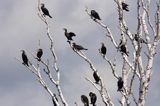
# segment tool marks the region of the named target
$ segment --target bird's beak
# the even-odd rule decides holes
[[[45,5],[43,4],[45,3],[41,3],[41,6]]]
[[[102,45],[105,43],[101,42],[101,46]]]

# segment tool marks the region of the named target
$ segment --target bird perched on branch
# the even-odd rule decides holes
[[[81,101],[83,102],[84,106],[89,106],[89,101],[87,97],[88,96],[82,95],[81,96]]]
[[[68,41],[74,40],[71,38],[74,36],[76,36],[76,34],[72,32],[67,32],[67,29],[65,27],[64,30],[65,32],[64,33]]]
[[[95,104],[97,100],[97,97],[95,93],[91,92],[89,94],[91,103],[93,106],[97,106]]]
[[[120,49],[120,53],[121,52],[127,55],[128,56],[129,56],[128,53],[130,52],[128,52],[125,44],[121,39],[118,47]]]
[[[42,3],[41,5],[41,9],[43,13],[44,16],[49,16],[51,19],[52,17],[49,13],[48,9],[44,7],[46,6]]]
[[[77,43],[72,43],[73,49],[80,51],[81,50],[89,50],[85,48],[80,45],[75,44]]]
[[[97,72],[94,71],[93,76],[96,82],[94,83],[98,84],[100,80],[99,75],[98,77]]]
[[[122,9],[126,11],[129,11],[128,4],[127,4],[123,2],[122,3]]]
[[[96,20],[101,20],[101,19],[99,15],[95,10],[91,10],[91,18],[94,20],[98,19]]]
[[[135,34],[134,38],[136,42],[137,41],[138,42],[147,44],[147,42],[145,40],[138,36],[138,34]]]
[[[26,54],[24,50],[20,50],[22,51],[22,56],[23,64],[29,66],[28,61],[27,55]]]
[[[105,43],[101,43],[102,45],[100,49],[100,53],[103,55],[103,59],[105,57],[107,49],[106,48],[104,44]]]
[[[122,90],[123,86],[124,82],[123,83],[122,77],[119,77],[118,80],[117,84],[118,88],[117,92],[118,91],[124,91]]]
[[[41,58],[43,54],[43,51],[40,47],[37,52],[37,57],[38,61],[41,61]]]

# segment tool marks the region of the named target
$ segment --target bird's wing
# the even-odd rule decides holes
[[[76,36],[75,33],[71,32],[68,34],[71,36]]]

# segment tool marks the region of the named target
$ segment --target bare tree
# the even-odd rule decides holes
[[[112,43],[117,51],[117,54],[121,54],[122,60],[123,58],[122,65],[122,70],[121,75],[118,75],[116,71],[116,64],[110,59],[99,50],[103,60],[104,60],[109,64],[112,71],[113,76],[117,81],[118,86],[118,90],[122,97],[119,100],[120,106],[130,106],[132,100],[136,106],[144,106],[147,99],[146,98],[153,70],[153,64],[156,54],[156,50],[160,40],[160,0],[157,0],[156,9],[154,20],[151,21],[150,6],[152,2],[151,0],[137,0],[137,29],[134,33],[129,30],[126,20],[124,16],[124,12],[129,12],[128,4],[123,0],[114,0],[117,7],[118,18],[119,24],[119,29],[121,33],[121,38],[119,38],[120,42],[116,41],[113,34],[111,29],[103,23],[98,14],[95,10],[90,10],[86,6],[86,12],[88,16],[106,32],[106,38],[109,38],[111,43]],[[45,25],[46,29],[47,36],[50,41],[50,51],[52,55],[53,59],[46,61],[37,57],[33,53],[29,52],[33,57],[33,58],[37,60],[37,66],[33,64],[30,60],[28,65],[22,64],[31,71],[36,78],[39,83],[41,84],[51,97],[54,106],[59,106],[61,105],[68,106],[68,104],[63,93],[61,89],[60,82],[60,69],[57,63],[58,61],[55,50],[55,46],[52,38],[50,33],[49,24],[41,8],[41,4],[40,0],[38,0],[38,15]],[[103,102],[105,106],[113,106],[115,105],[112,100],[110,94],[105,86],[104,81],[102,77],[98,72],[98,71],[89,58],[85,54],[82,50],[87,50],[87,49],[78,44],[73,40],[68,40],[68,43],[71,49],[81,58],[86,62],[91,70],[95,75],[92,76],[98,78],[95,78],[96,82],[92,81],[90,78],[86,77],[86,81],[92,84],[97,90],[101,96]],[[41,72],[45,72],[49,80],[55,87],[57,91],[52,91],[48,85],[45,79],[47,77],[42,77]],[[135,79],[138,80],[139,96],[135,95],[133,91],[133,86]],[[56,71],[56,77],[52,75],[52,71]],[[132,47],[133,49],[129,51],[128,50],[129,47]],[[40,64],[41,64],[46,68],[42,69]],[[129,41],[132,45],[127,45]],[[143,48],[148,48],[145,52]],[[117,61],[119,58],[114,59]],[[144,65],[144,62],[148,64]],[[60,100],[57,99],[59,96]],[[76,106],[78,104],[75,102]],[[109,50],[109,48],[106,49]],[[53,63],[50,62],[53,61]],[[147,57],[147,62],[146,60]]]

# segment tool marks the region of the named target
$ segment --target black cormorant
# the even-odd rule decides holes
[[[94,71],[93,76],[96,82],[94,83],[98,84],[100,80],[99,75],[98,77],[97,72]]]
[[[87,97],[88,96],[82,95],[81,96],[81,101],[83,102],[84,106],[89,106],[89,101]]]
[[[72,43],[73,47],[73,49],[78,50],[78,51],[81,50],[89,50],[85,48],[80,45],[75,44],[77,43]]]
[[[128,56],[129,51],[128,53],[126,46],[122,40],[120,40],[119,49],[120,47],[120,52],[121,52],[127,55],[128,57],[129,55]]]
[[[23,64],[29,66],[28,61],[27,55],[26,54],[24,50],[22,50],[22,56]]]
[[[95,93],[91,92],[89,94],[91,103],[93,106],[97,106],[95,104],[97,100],[97,97]]]
[[[64,30],[65,32],[64,33],[68,41],[73,40],[72,37],[75,36],[76,36],[76,34],[72,32],[67,32],[67,29],[65,27]]]
[[[52,17],[49,13],[48,9],[44,7],[46,6],[42,3],[41,5],[41,9],[43,13],[44,17],[46,15],[50,17],[51,19]]]
[[[105,57],[107,49],[106,48],[104,44],[105,43],[101,43],[102,45],[100,51],[103,56],[104,57]]]
[[[138,42],[147,44],[147,42],[136,34],[135,34],[134,38],[136,42],[137,41]]]
[[[126,11],[129,11],[128,4],[127,4],[123,2],[122,3],[122,9]]]
[[[98,19],[96,20],[101,20],[101,19],[99,15],[95,10],[91,10],[91,18],[94,20]]]
[[[129,56],[125,45],[121,45],[120,49],[122,49],[120,51],[124,53],[128,56]]]
[[[118,80],[117,84],[118,88],[117,92],[118,91],[124,91],[122,90],[123,86],[124,82],[123,83],[122,77],[119,77]]]
[[[43,54],[43,51],[40,47],[37,52],[37,55],[38,61],[41,61],[41,58]]]

